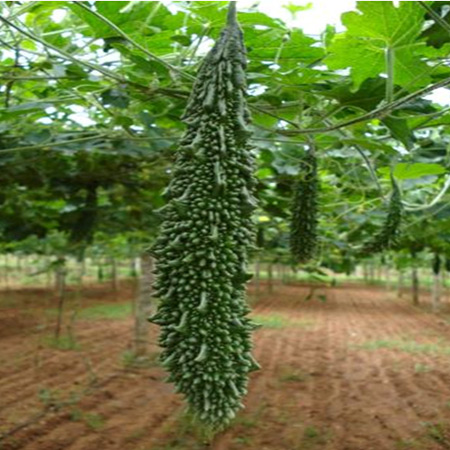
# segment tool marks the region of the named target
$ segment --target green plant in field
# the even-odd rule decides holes
[[[252,411],[246,411],[236,417],[236,425],[239,425],[245,428],[255,428],[259,426],[259,425],[265,421],[263,416],[266,409],[268,405],[267,401],[262,398],[256,409]]]
[[[278,379],[282,382],[304,382],[308,380],[310,376],[306,373],[300,370],[293,368],[284,368],[281,374]]]
[[[21,445],[21,441],[18,438],[9,436],[6,441],[0,443],[0,450],[9,449],[13,450],[20,449]]]
[[[62,403],[61,398],[61,393],[60,391],[47,388],[43,388],[39,390],[38,394],[38,398],[43,405],[47,407],[51,407],[58,408],[60,407]]]
[[[413,340],[385,340],[382,339],[378,340],[374,340],[365,342],[356,346],[356,348],[369,350],[388,349],[397,350],[409,353],[438,354],[445,355],[450,355],[450,346],[442,342],[432,343],[420,343]]]
[[[259,325],[264,328],[282,328],[291,327],[308,328],[312,327],[315,323],[311,320],[303,319],[293,319],[286,315],[276,314],[265,315],[261,314],[252,315],[253,320]]]
[[[236,424],[238,424],[245,428],[255,428],[258,426],[258,422],[260,418],[258,414],[254,415],[243,414],[239,416],[238,416],[236,420]]]
[[[131,302],[122,303],[102,304],[89,307],[81,309],[79,313],[79,319],[95,320],[99,319],[118,320],[124,319],[130,317],[132,313],[132,307]]]
[[[416,363],[414,366],[414,372],[417,373],[427,373],[433,370],[434,369],[430,366],[426,364],[420,363]]]
[[[139,428],[133,431],[126,436],[125,436],[124,440],[128,442],[131,441],[138,440],[145,437],[148,433],[148,432],[147,428],[143,427],[145,428]]]
[[[320,432],[316,427],[312,426],[307,426],[304,431],[304,437],[308,439],[315,439],[320,436],[321,433]]]
[[[82,410],[78,408],[73,408],[70,412],[70,420],[73,421],[78,422],[82,420],[84,415]]]
[[[251,354],[252,346],[250,336],[254,325],[246,316],[250,310],[245,301],[245,284],[250,277],[246,270],[248,253],[253,241],[253,224],[251,216],[256,204],[255,196],[254,157],[247,142],[249,115],[245,99],[246,82],[245,77],[246,57],[241,30],[236,20],[235,2],[230,2],[227,26],[200,68],[184,114],[187,130],[181,142],[171,181],[165,192],[170,201],[160,212],[164,219],[153,252],[157,259],[155,290],[161,300],[157,314],[149,320],[161,326],[160,344],[163,348],[162,363],[170,373],[168,380],[175,383],[177,391],[184,394],[193,413],[203,424],[216,430],[229,423],[243,406],[241,400],[247,391],[248,373],[259,368]]]
[[[151,449],[145,449],[148,450],[184,450],[188,447],[186,447],[186,442],[182,440],[179,439],[175,439],[166,444],[156,446],[152,446]],[[197,443],[193,442],[189,447],[190,450],[203,450],[205,449],[209,446],[205,444]]]
[[[252,440],[250,437],[240,436],[237,437],[233,439],[236,444],[243,445],[247,446],[251,444]]]
[[[303,450],[311,450],[324,445],[331,439],[332,434],[330,430],[324,429],[320,429],[316,427],[311,425],[312,426],[306,426],[303,432],[302,444],[300,448]]]
[[[320,285],[316,286],[312,286],[309,291],[307,295],[304,297],[303,301],[319,300],[320,302],[324,303],[327,301],[327,297],[326,294],[320,294],[316,295],[316,292],[319,287],[320,289]]]
[[[132,306],[131,302],[125,302],[121,303],[111,303],[99,304],[80,309],[77,313],[77,317],[80,319],[89,320],[119,320],[127,318],[131,316],[132,312]],[[46,313],[52,316],[57,314],[57,309],[53,308],[46,309]]]
[[[171,423],[163,427],[163,431],[169,435],[169,439],[167,443],[156,448],[160,450],[183,450],[187,448],[194,450],[202,450],[210,446],[214,434],[211,429],[202,425],[189,410],[183,410],[178,416],[175,424]]]
[[[415,439],[399,439],[395,444],[395,449],[398,450],[419,450],[424,449],[423,444],[417,440]]]
[[[48,347],[55,349],[62,350],[80,350],[81,346],[72,335],[61,335],[57,338],[53,336],[47,336],[42,339],[43,344]]]
[[[106,422],[104,417],[100,414],[94,413],[87,413],[83,415],[83,420],[91,429],[96,430],[103,428]]]
[[[126,350],[122,355],[121,359],[122,363],[125,368],[147,368],[154,367],[159,364],[159,354],[152,354],[145,356],[138,356],[131,350]]]
[[[75,407],[70,410],[70,420],[76,422],[82,422],[86,424],[90,428],[94,430],[98,430],[105,426],[105,418],[101,414],[95,413],[86,413],[80,408]]]
[[[422,424],[426,429],[426,436],[441,445],[445,448],[450,448],[450,428],[448,424],[440,423],[432,423],[426,422]]]
[[[289,321],[288,317],[273,314],[269,315],[263,315],[253,315],[253,320],[259,325],[264,328],[284,328],[289,326]]]

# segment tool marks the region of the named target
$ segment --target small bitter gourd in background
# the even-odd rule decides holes
[[[259,250],[263,249],[265,245],[265,237],[264,230],[263,226],[259,226],[256,233],[256,245]]]
[[[318,195],[319,184],[317,170],[317,160],[313,148],[305,154],[300,163],[300,170],[298,178],[294,186],[290,232],[290,244],[291,254],[295,262],[300,263],[305,263],[314,258],[317,250],[317,225]]]
[[[96,182],[86,186],[86,195],[83,208],[78,211],[73,221],[73,226],[70,232],[69,241],[72,244],[79,244],[83,243],[88,244],[92,243],[93,237],[98,216],[98,187]]]
[[[435,252],[432,264],[432,268],[433,272],[435,275],[439,275],[441,268],[441,259],[439,254]]]
[[[450,258],[448,255],[445,259],[445,270],[448,272],[450,272]]]
[[[201,65],[183,117],[187,130],[180,143],[171,181],[165,192],[169,202],[161,212],[163,219],[153,252],[156,258],[156,275],[155,290],[160,302],[157,314],[148,320],[161,326],[160,340],[162,365],[171,373],[167,380],[176,384],[176,390],[184,394],[190,409],[200,422],[214,429],[219,429],[228,423],[242,406],[241,399],[247,393],[248,373],[259,368],[252,356],[251,331],[255,326],[246,315],[250,312],[245,300],[245,285],[251,276],[246,271],[249,250],[253,247],[254,231],[251,215],[256,205],[253,151],[248,144],[250,116],[245,99],[246,83],[245,77],[246,57],[242,32],[236,20],[235,2],[230,2],[227,24],[215,45]]]
[[[362,255],[367,256],[392,248],[397,242],[399,235],[403,209],[401,198],[401,193],[399,188],[393,177],[391,177],[392,191],[389,203],[387,216],[381,230],[369,241],[364,245],[361,251]]]

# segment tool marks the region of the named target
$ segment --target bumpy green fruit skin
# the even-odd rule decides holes
[[[399,234],[403,210],[400,190],[394,179],[392,177],[392,193],[389,204],[388,213],[384,224],[381,230],[375,235],[373,239],[366,243],[363,247],[361,252],[363,256],[368,256],[392,248],[397,242]]]
[[[311,150],[301,159],[299,177],[294,186],[294,193],[292,205],[292,209],[290,233],[290,246],[292,256],[297,263],[305,263],[314,258],[317,250],[317,240],[318,242],[317,229],[318,193],[319,185],[317,170],[317,160],[315,155]]]
[[[149,320],[161,326],[160,340],[162,363],[170,373],[168,381],[175,383],[176,390],[184,394],[191,410],[201,422],[216,429],[225,426],[242,406],[241,400],[247,391],[248,374],[259,367],[252,356],[251,332],[255,325],[245,316],[250,312],[245,300],[245,285],[250,276],[246,271],[248,252],[253,245],[254,231],[251,215],[256,205],[255,197],[254,156],[247,142],[249,132],[247,128],[250,118],[245,99],[245,75],[246,57],[241,31],[236,21],[231,18],[215,46],[206,57],[200,69],[183,118],[188,128],[181,142],[170,183],[165,193],[169,200],[161,212],[163,221],[153,252],[157,260],[155,289],[160,302],[157,314]]]

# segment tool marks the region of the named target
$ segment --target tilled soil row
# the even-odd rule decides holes
[[[442,319],[409,305],[407,299],[397,300],[383,289],[356,287],[320,288],[307,300],[311,288],[294,285],[277,286],[268,294],[263,286],[253,313],[267,325],[254,333],[255,356],[264,369],[253,374],[245,409],[230,428],[214,438],[207,448],[215,450],[315,450],[393,450],[398,449],[440,450],[450,448],[450,360],[446,350],[450,344],[450,329]],[[89,384],[89,374],[82,358],[89,358],[96,381],[89,392],[72,404],[58,407],[57,400],[45,417],[3,441],[2,449],[49,450],[120,450],[202,449],[207,447],[183,418],[183,401],[164,380],[164,371],[156,365],[145,369],[127,370],[120,365],[120,357],[130,339],[131,320],[80,322],[81,352],[45,350],[39,371],[21,362],[18,371],[8,373],[3,367],[0,394],[2,430],[9,428],[43,408],[36,395],[37,386],[45,386],[54,392],[82,392]],[[33,359],[31,337],[25,337],[22,343],[14,339],[17,353],[24,347]],[[157,328],[152,328],[151,340],[156,343]],[[1,351],[8,347],[8,338],[2,340]],[[151,351],[158,352],[154,344]],[[8,355],[15,354],[8,348]]]

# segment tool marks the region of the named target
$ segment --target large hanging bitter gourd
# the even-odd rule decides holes
[[[231,1],[227,24],[214,47],[206,57],[199,70],[183,119],[187,125],[187,130],[181,141],[171,181],[166,191],[169,201],[161,212],[164,219],[153,252],[157,260],[155,290],[161,301],[156,315],[149,319],[162,327],[160,337],[162,363],[170,373],[168,380],[175,383],[177,391],[185,395],[191,410],[202,423],[217,429],[228,423],[242,406],[241,399],[246,393],[249,372],[259,367],[251,355],[251,331],[255,326],[246,316],[250,310],[245,301],[245,284],[251,276],[246,272],[248,250],[253,246],[254,234],[251,215],[256,205],[255,197],[254,157],[247,141],[249,134],[247,127],[250,118],[245,99],[246,82],[245,77],[246,57],[242,33],[236,20],[235,3]]]
[[[290,243],[291,253],[295,261],[299,263],[305,263],[314,257],[317,249],[317,224],[318,194],[319,184],[317,170],[317,161],[313,149],[310,149],[301,160],[299,177],[294,186],[294,193],[292,205],[292,209],[290,233]]]
[[[399,235],[399,231],[402,218],[402,213],[403,209],[402,206],[400,189],[399,188],[393,177],[391,177],[392,190],[392,194],[389,202],[388,213],[382,228],[374,237],[374,238],[364,245],[361,251],[362,255],[369,255],[383,251],[392,248],[396,243]]]

